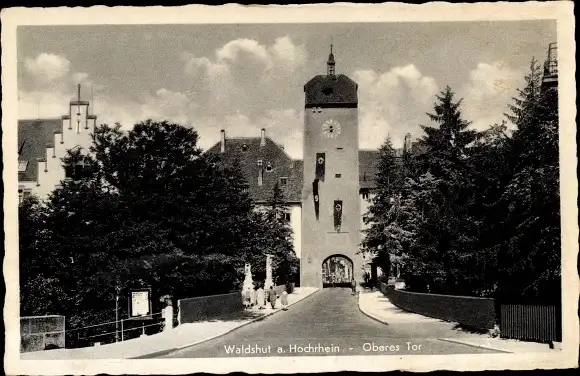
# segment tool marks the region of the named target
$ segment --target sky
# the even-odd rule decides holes
[[[447,85],[463,100],[461,108],[465,119],[476,129],[484,129],[503,120],[511,99],[522,86],[532,58],[544,62],[549,43],[556,41],[556,22],[549,20],[528,21],[474,22],[372,23],[178,25],[20,26],[17,34],[19,119],[59,117],[68,112],[68,102],[76,97],[76,84],[82,84],[82,99],[90,100],[98,122],[112,124],[118,122],[127,130],[142,119],[167,120],[195,128],[200,136],[199,145],[206,150],[220,140],[220,129],[225,129],[228,137],[259,136],[261,127],[294,158],[302,158],[304,84],[316,74],[325,74],[331,37],[333,42],[337,73],[346,74],[359,84],[359,147],[365,149],[378,148],[389,135],[396,147],[401,147],[406,132],[417,138],[423,135],[420,125],[431,125],[426,113],[432,110],[437,94]]]

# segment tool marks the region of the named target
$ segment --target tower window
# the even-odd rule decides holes
[[[272,172],[273,168],[271,164],[269,163],[268,163],[265,170],[268,172]]]
[[[263,165],[263,161],[261,159],[257,161],[257,165],[261,167]]]
[[[368,191],[364,191],[363,193],[362,191],[362,197],[364,200],[368,200],[369,198],[369,193]]]
[[[338,174],[335,174],[335,178],[341,178],[341,174],[340,173],[336,173]]]
[[[280,185],[287,185],[288,181],[288,178],[286,177],[280,177],[279,179]]]

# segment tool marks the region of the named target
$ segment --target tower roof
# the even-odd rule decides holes
[[[305,96],[305,108],[316,107],[357,107],[358,103],[357,91],[358,87],[357,83],[344,74],[337,75],[318,75],[314,77],[304,86]]]
[[[305,108],[316,107],[345,107],[356,108],[358,105],[358,100],[357,93],[358,87],[357,83],[345,75],[341,74],[335,75],[335,58],[333,52],[333,46],[331,42],[329,57],[327,63],[327,75],[318,75],[314,77],[304,85],[305,97]]]

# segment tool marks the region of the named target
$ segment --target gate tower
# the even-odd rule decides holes
[[[363,256],[357,253],[361,238],[361,213],[359,193],[358,105],[357,91],[358,84],[344,74],[335,74],[335,61],[331,45],[331,49],[327,65],[327,74],[314,76],[304,87],[305,97],[304,134],[304,160],[302,200],[302,245],[300,286],[322,288],[323,262],[330,256],[344,256],[352,261],[354,278],[359,282],[362,280]]]

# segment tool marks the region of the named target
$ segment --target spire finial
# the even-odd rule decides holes
[[[329,76],[333,76],[335,73],[335,61],[333,53],[333,49],[332,36],[331,37],[330,52],[327,64],[327,73]]]
[[[81,86],[80,82],[77,86],[77,89],[78,93],[77,91],[78,98],[78,102],[80,102],[81,98]]]
[[[331,36],[330,51],[331,55],[333,52],[333,37]]]

